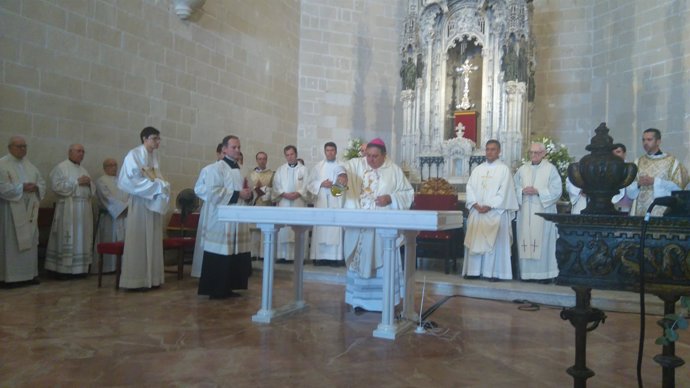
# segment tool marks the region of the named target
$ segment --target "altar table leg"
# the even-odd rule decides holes
[[[261,224],[256,226],[262,230],[264,241],[263,281],[262,286],[262,300],[261,309],[251,318],[255,322],[270,323],[272,315],[272,294],[274,274],[274,265],[276,249],[276,237],[277,229],[274,224]]]
[[[306,252],[305,251],[307,231],[311,228],[307,226],[292,226],[295,236],[295,240],[296,248],[294,264],[293,282],[295,295],[295,306],[304,307],[305,303],[303,295],[303,269]]]
[[[373,337],[394,340],[397,334],[412,326],[413,322],[406,321],[402,324],[396,325],[394,313],[395,309],[394,300],[394,286],[395,266],[393,262],[395,258],[395,251],[397,248],[395,243],[398,233],[396,229],[377,229],[376,232],[383,240],[383,258],[384,262],[383,269],[383,298],[382,321],[373,332]]]

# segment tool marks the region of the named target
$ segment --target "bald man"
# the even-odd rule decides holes
[[[46,254],[45,269],[56,273],[58,278],[68,278],[87,274],[92,260],[93,226],[93,219],[91,199],[95,191],[95,187],[88,172],[81,164],[85,155],[85,150],[82,144],[71,144],[68,151],[68,159],[60,163],[51,171],[50,176],[51,187],[57,196],[57,202]]]
[[[104,160],[103,165],[104,174],[96,180],[96,197],[99,210],[98,221],[96,232],[95,247],[98,243],[105,242],[124,241],[127,210],[127,206],[129,195],[121,190],[117,187],[117,180],[118,164],[115,159],[109,158]],[[113,272],[116,268],[116,255],[103,255],[103,272]],[[96,266],[92,266],[92,273],[97,271]]]
[[[20,136],[12,136],[8,143],[8,154],[0,159],[0,228],[5,232],[0,242],[0,283],[6,286],[14,286],[38,283],[38,266],[37,262],[38,230],[37,222],[39,203],[46,193],[46,183],[34,165],[26,158],[27,150],[27,144],[24,138]]]

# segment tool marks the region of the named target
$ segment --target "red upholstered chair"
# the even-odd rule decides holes
[[[124,241],[118,241],[116,242],[105,242],[97,244],[97,253],[99,254],[98,269],[98,287],[100,288],[102,285],[103,261],[103,254],[109,254],[116,255],[116,279],[115,288],[119,290],[119,283],[121,272],[122,261],[122,257],[124,249]]]
[[[166,229],[168,236],[175,235],[163,239],[163,250],[177,250],[177,271],[165,271],[169,273],[177,273],[178,280],[182,280],[184,267],[185,252],[189,251],[193,251],[195,244],[195,237],[186,237],[187,233],[195,236],[200,214],[197,212],[190,213],[183,217],[181,213],[176,212],[172,214]]]
[[[427,258],[439,258],[445,260],[445,273],[448,274],[450,270],[450,264],[452,261],[454,271],[457,271],[457,265],[456,258],[462,255],[462,245],[463,237],[461,228],[452,230],[434,231],[421,231],[418,235],[416,240],[417,246],[416,256]],[[458,201],[457,194],[415,194],[414,202],[412,206],[413,210],[458,210]]]
[[[183,280],[184,261],[185,251],[191,248],[193,251],[195,244],[195,237],[170,237],[163,239],[163,250],[177,250],[177,271],[165,271],[171,273],[177,273],[178,280]]]

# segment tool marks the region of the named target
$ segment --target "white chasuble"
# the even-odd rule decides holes
[[[52,271],[68,274],[79,274],[88,272],[89,266],[92,262],[93,236],[93,215],[91,198],[95,191],[93,181],[88,185],[79,185],[77,180],[82,176],[89,176],[88,171],[83,167],[68,160],[59,163],[51,172],[50,177],[51,187],[57,195],[57,202],[46,254],[45,268]]]
[[[0,228],[2,228],[4,238],[0,239],[0,281],[9,282],[29,281],[38,275],[37,251],[38,239],[38,230],[37,221],[40,200],[44,198],[46,191],[46,184],[36,168],[28,159],[18,159],[9,154],[0,159]],[[24,192],[24,183],[34,183],[39,187],[37,192]]]
[[[515,175],[515,184],[516,194],[520,207],[517,217],[517,246],[520,259],[540,259],[542,255],[542,248],[545,242],[544,238],[551,236],[550,229],[555,228],[554,224],[535,214],[538,213],[557,213],[556,204],[562,193],[562,186],[560,177],[556,168],[544,158],[539,165],[525,164],[520,167]],[[538,195],[527,195],[522,193],[523,188],[531,186],[538,190]],[[555,256],[555,248],[552,256]]]
[[[503,219],[502,215],[506,212],[510,213],[518,209],[518,204],[510,171],[507,166],[500,161],[496,161],[492,163],[484,163],[474,169],[467,184],[467,196],[466,205],[469,210],[468,223],[465,239],[465,245],[469,250],[471,254],[482,254],[493,250],[497,237],[498,230]],[[484,206],[488,206],[492,209],[482,214],[472,207],[475,203]],[[514,217],[508,216],[509,220]]]
[[[386,210],[398,210],[409,209],[413,201],[414,191],[401,169],[387,159],[377,170],[369,167],[365,158],[355,158],[347,163],[348,185],[344,207],[349,208],[371,209],[370,217],[385,217]],[[375,230],[370,228],[344,228],[344,255],[347,267],[346,303],[354,307],[360,307],[370,311],[383,311],[383,245]],[[392,263],[394,275],[393,283],[394,291],[394,304],[398,303],[404,293],[404,284],[401,280],[403,276],[400,249],[395,249]],[[392,202],[381,208],[374,203],[377,196],[389,195]],[[395,246],[400,247],[405,241],[400,233]]]
[[[501,161],[497,160],[491,163],[486,162],[475,168],[472,172],[467,185],[467,201],[466,205],[469,212],[464,243],[466,248],[465,259],[463,263],[463,275],[470,276],[482,276],[490,278],[507,279],[512,279],[510,244],[512,240],[512,233],[511,222],[518,207],[513,181],[509,168]],[[476,205],[491,207],[487,213],[481,213],[472,206]]]

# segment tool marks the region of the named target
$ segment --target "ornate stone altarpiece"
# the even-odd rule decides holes
[[[456,110],[476,110],[479,115],[479,129],[478,144],[483,144],[490,139],[497,139],[503,144],[501,158],[508,164],[517,167],[529,138],[534,61],[530,24],[532,12],[531,0],[409,0],[408,13],[404,23],[401,44],[403,90],[401,94],[403,109],[403,132],[401,138],[401,164],[410,168],[412,181],[442,176],[452,183],[465,183],[470,174],[470,157],[484,154],[473,141],[456,136],[452,122]],[[431,160],[438,162],[432,169],[424,166]]]

